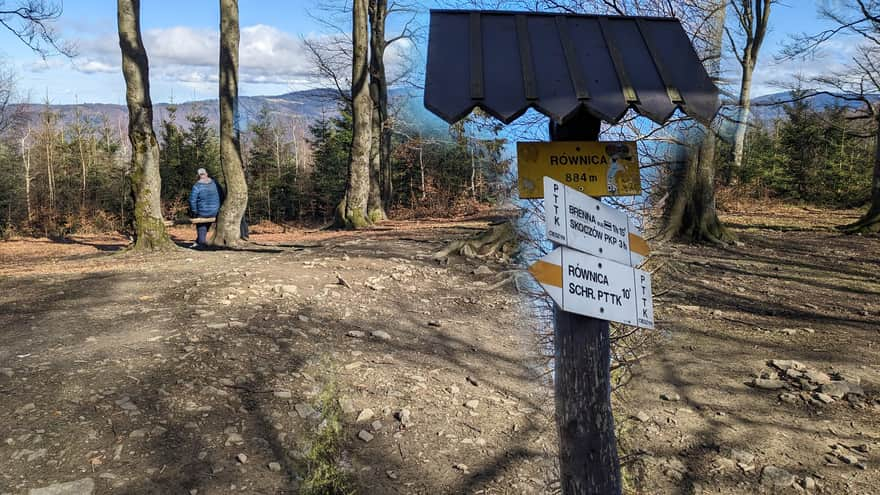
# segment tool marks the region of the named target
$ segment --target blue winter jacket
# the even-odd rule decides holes
[[[190,208],[194,215],[201,217],[215,217],[219,211],[221,200],[218,185],[211,178],[202,180],[201,178],[193,187],[189,198]]]

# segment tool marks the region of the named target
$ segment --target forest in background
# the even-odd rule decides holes
[[[0,230],[6,235],[19,234],[48,235],[125,230],[132,217],[129,146],[125,127],[103,115],[74,110],[73,122],[66,122],[53,105],[43,105],[38,115],[17,115],[0,136]],[[251,225],[263,222],[321,224],[332,220],[333,209],[345,190],[351,138],[351,112],[344,101],[327,102],[330,110],[315,117],[278,113],[265,104],[250,120],[242,134],[243,161],[250,197],[246,214]],[[420,131],[419,126],[400,120],[393,135],[393,210],[397,216],[441,216],[471,212],[507,193],[501,176],[509,172],[509,160],[503,156],[504,139],[485,132],[488,126],[475,117],[443,133]],[[163,202],[166,219],[187,216],[189,191],[196,179],[195,170],[202,166],[222,182],[218,131],[204,106],[187,105],[187,113],[180,114],[176,105],[168,105],[158,120]]]
[[[319,115],[293,112],[288,106],[252,108],[241,133],[239,153],[247,191],[246,218],[251,225],[263,222],[324,224],[347,208],[356,154],[371,164],[366,189],[381,192],[382,213],[400,217],[463,214],[511,195],[514,184],[509,146],[515,134],[479,112],[443,131],[429,130],[406,107],[406,98],[387,97],[390,89],[418,88],[407,67],[402,73],[387,72],[381,56],[390,44],[400,39],[419,40],[418,28],[407,22],[399,33],[385,34],[388,15],[416,16],[417,8],[389,12],[384,2],[368,2],[359,18],[341,5],[330,5],[325,12],[343,36],[322,41],[306,40],[317,73],[336,88],[320,90],[334,97]],[[702,122],[686,122],[701,136],[710,128],[710,139],[686,142],[684,156],[656,153],[651,141],[681,144],[681,121],[642,130],[635,116],[605,132],[604,137],[644,140],[642,167],[648,170],[648,211],[663,219],[668,236],[691,240],[729,241],[715,216],[714,189],[729,188],[736,197],[763,198],[829,207],[861,207],[876,202],[876,169],[877,97],[871,94],[875,54],[871,36],[849,72],[797,83],[836,89],[832,92],[796,89],[769,105],[770,113],[750,108],[751,77],[768,24],[771,0],[717,2],[689,0],[677,4],[594,6],[598,13],[677,16],[714,77],[733,95],[734,79],[725,79],[717,60],[734,58],[741,67],[739,101],[728,100],[716,123],[707,129]],[[20,234],[63,236],[67,233],[115,230],[131,233],[134,209],[131,146],[122,115],[115,119],[74,108],[72,118],[51,105],[13,105],[14,77],[4,73],[1,79],[3,108],[0,124],[0,233],[5,236]],[[156,120],[163,218],[186,216],[186,198],[199,166],[207,169],[222,182],[220,135],[213,106],[159,104]],[[369,73],[372,135],[366,158],[353,138],[358,89],[345,71],[356,69]],[[774,56],[799,56],[825,43],[827,39],[806,37]],[[546,134],[546,119],[531,119],[531,136]],[[868,35],[876,30],[872,9],[856,21],[869,24]],[[687,183],[689,177],[709,177],[712,185]],[[582,10],[564,2],[555,8],[576,12]],[[363,33],[344,33],[349,27],[367,30]],[[813,102],[831,96],[832,105]],[[858,15],[857,3],[845,7]],[[818,12],[834,21],[833,12]],[[360,52],[362,66],[353,66]],[[360,46],[349,35],[360,35]],[[864,219],[871,225],[871,212]]]
[[[129,151],[124,128],[106,118],[74,110],[74,121],[65,123],[53,105],[44,105],[38,115],[15,120],[0,136],[0,230],[5,233],[45,235],[125,230],[132,210]],[[721,140],[716,166],[718,186],[734,183],[736,191],[749,197],[836,208],[861,207],[870,200],[873,145],[870,126],[853,119],[853,110],[846,105],[816,106],[806,98],[773,105],[782,111],[753,119],[748,136],[742,169],[731,168],[732,142]],[[246,215],[249,223],[326,223],[332,219],[333,209],[344,192],[351,141],[351,115],[344,101],[336,101],[334,110],[310,119],[294,114],[281,115],[265,104],[249,121],[243,135],[243,158],[250,196]],[[478,115],[450,129],[447,135],[419,130],[421,126],[401,120],[393,140],[394,194],[392,213],[397,216],[440,216],[472,212],[512,193],[511,157],[504,152],[507,141],[500,129]],[[161,152],[162,196],[167,219],[187,215],[187,198],[198,167],[204,167],[221,180],[218,133],[205,108],[198,105],[187,106],[187,114],[180,114],[176,105],[168,105],[157,128]]]
[[[754,118],[748,131],[742,167],[737,169],[732,166],[732,142],[722,140],[717,166],[719,186],[737,185],[735,191],[753,199],[773,199],[794,204],[813,205],[831,208],[856,208],[868,204],[871,198],[871,171],[873,167],[874,139],[871,124],[853,119],[855,112],[843,103],[822,108],[812,104],[809,99],[800,99],[804,94],[795,92],[794,101],[778,105],[782,110],[781,115],[767,119]]]

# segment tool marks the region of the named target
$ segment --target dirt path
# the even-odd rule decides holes
[[[321,404],[342,408],[343,448],[339,463],[360,493],[549,493],[554,479],[552,401],[533,350],[534,326],[512,284],[488,291],[508,267],[461,262],[444,267],[429,257],[444,240],[469,235],[486,223],[452,224],[392,223],[388,229],[359,235],[287,233],[254,237],[256,241],[278,245],[249,252],[198,252],[182,250],[157,258],[105,253],[120,243],[115,238],[87,238],[68,244],[35,241],[0,243],[0,494],[22,494],[33,488],[65,486],[72,493],[133,494],[296,493],[308,473],[309,454],[326,423]]]
[[[727,249],[673,246],[661,250],[659,263],[663,264],[656,281],[659,334],[651,357],[644,359],[622,397],[618,417],[627,427],[626,443],[638,460],[631,465],[631,474],[640,481],[640,494],[724,493],[735,494],[808,492],[835,494],[880,494],[880,255],[880,238],[843,236],[829,229],[808,227],[825,217],[828,226],[847,220],[814,210],[790,208],[775,214],[741,212],[726,218],[735,225],[743,245]]]
[[[343,448],[338,462],[360,493],[556,493],[552,402],[533,337],[537,325],[524,311],[529,305],[510,284],[488,291],[510,267],[459,262],[444,267],[428,257],[444,240],[470,235],[486,223],[398,223],[364,235],[293,232],[255,235],[265,246],[251,252],[178,252],[158,258],[108,254],[121,239],[92,237],[67,244],[35,241],[0,243],[0,494],[24,494],[34,488],[73,482],[68,493],[294,493],[302,487],[318,431],[326,431],[327,397],[342,412]],[[790,207],[776,212],[742,211],[726,216],[744,243],[730,249],[658,245],[653,259],[658,327],[647,356],[615,401],[630,488],[638,494],[880,493],[880,238],[840,236],[829,227],[850,216]]]

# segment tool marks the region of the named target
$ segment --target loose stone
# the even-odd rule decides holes
[[[130,432],[129,435],[130,438],[143,438],[147,435],[147,431],[144,429],[138,429]]]
[[[781,389],[785,387],[785,382],[775,379],[768,379],[756,378],[752,384],[757,388],[767,390],[777,390]]]
[[[762,470],[761,479],[761,485],[777,489],[787,488],[793,485],[795,481],[795,476],[783,469],[772,466],[767,466]]]
[[[356,412],[352,400],[348,398],[340,398],[338,401],[341,408],[344,414],[350,414]]]
[[[288,399],[292,398],[292,392],[288,390],[275,390],[273,394],[275,397],[283,399]]]
[[[242,435],[238,433],[229,433],[226,440],[225,444],[226,446],[237,445],[242,445],[244,442]]]
[[[843,398],[846,394],[850,392],[850,387],[847,382],[839,381],[833,381],[828,383],[824,384],[819,388],[820,392],[828,395],[835,399],[839,399]]]
[[[412,424],[411,417],[411,411],[405,408],[401,410],[396,414],[397,418],[404,427],[408,427]]]
[[[79,480],[63,483],[52,484],[46,487],[29,489],[28,495],[91,495],[95,489],[95,484],[93,478],[85,478]]]
[[[816,486],[816,482],[812,477],[806,476],[802,482],[802,485],[804,489],[809,491],[814,490],[816,489],[817,485]]]
[[[362,423],[367,422],[374,417],[375,414],[373,410],[369,408],[364,408],[359,414],[356,420],[357,423]]]
[[[299,403],[294,406],[294,408],[299,416],[304,419],[316,414],[316,412],[313,407],[309,404],[305,403]]]
[[[638,411],[634,416],[634,418],[641,422],[646,422],[650,421],[650,417],[648,414],[643,411]]]

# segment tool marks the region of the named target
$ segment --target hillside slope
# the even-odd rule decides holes
[[[331,115],[338,113],[337,103],[338,93],[330,89],[314,89],[288,93],[274,96],[240,96],[242,127],[246,128],[248,124],[261,110],[265,105],[273,114],[284,118],[295,117],[309,123],[319,118],[322,114]],[[99,126],[106,123],[113,129],[121,128],[123,132],[127,127],[127,107],[123,104],[106,104],[85,103],[77,105],[49,105],[48,109],[57,114],[64,125],[69,126],[77,121],[77,113],[86,121]],[[154,103],[154,125],[157,129],[162,120],[169,117],[169,107],[176,107],[177,123],[186,129],[189,125],[185,118],[189,114],[196,113],[206,115],[210,127],[219,128],[219,105],[216,99],[175,103]],[[24,112],[28,121],[34,126],[38,126],[47,106],[42,104],[20,104],[11,106],[11,110]]]

